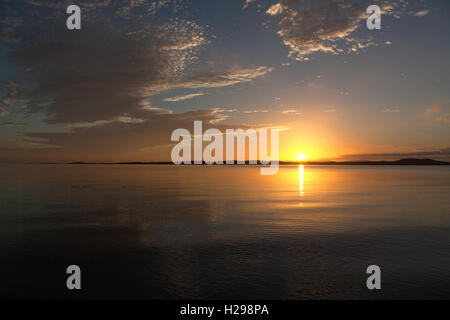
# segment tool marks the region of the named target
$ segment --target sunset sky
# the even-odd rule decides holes
[[[295,160],[302,155],[308,160],[391,159],[410,157],[450,159],[450,1],[440,1],[238,0],[194,0],[126,1],[104,0],[61,1],[41,0],[0,0],[0,162],[95,161],[170,161],[170,133],[177,128],[193,129],[193,120],[202,120],[206,129],[280,127],[280,160]],[[366,7],[377,3],[382,9],[381,30],[368,30]],[[72,3],[81,7],[81,30],[68,30],[66,9]]]

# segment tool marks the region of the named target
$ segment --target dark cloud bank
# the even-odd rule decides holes
[[[201,47],[208,43],[208,38],[203,28],[196,23],[182,18],[180,1],[84,1],[79,4],[82,10],[82,30],[71,31],[66,28],[66,9],[70,1],[37,1],[2,1],[0,40],[7,44],[9,49],[7,60],[14,65],[17,71],[14,77],[14,97],[7,96],[10,103],[12,99],[23,104],[28,115],[45,114],[45,123],[67,126],[67,132],[55,133],[28,133],[23,136],[22,150],[0,150],[0,157],[7,160],[42,158],[48,161],[73,159],[114,161],[121,160],[123,156],[150,147],[169,143],[171,130],[182,127],[191,128],[194,120],[203,120],[206,124],[215,123],[225,117],[216,109],[176,114],[169,111],[152,107],[149,100],[154,95],[173,88],[212,88],[228,86],[251,81],[270,72],[271,68],[260,66],[244,68],[237,67],[224,72],[186,76],[186,70],[196,58]],[[8,109],[2,108],[2,115],[8,115]]]

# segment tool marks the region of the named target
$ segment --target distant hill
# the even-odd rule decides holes
[[[450,165],[450,162],[433,160],[434,159],[402,159],[395,161],[396,164],[405,165]]]
[[[441,161],[430,159],[416,159],[413,158],[409,159],[401,159],[393,161],[314,161],[300,162],[280,161],[280,165],[296,165],[300,164],[309,165],[450,165],[450,162],[445,161]],[[172,162],[103,162],[99,163],[81,162],[72,162],[68,164],[76,164],[80,165],[89,164],[113,164],[136,165],[172,165]],[[251,165],[247,160],[245,165]]]

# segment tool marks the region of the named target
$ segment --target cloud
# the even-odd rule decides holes
[[[17,43],[21,41],[21,39],[14,34],[16,29],[22,26],[23,24],[23,19],[20,17],[3,17],[0,21],[0,40],[7,43]]]
[[[33,161],[29,156],[33,154],[40,158],[43,150],[48,151],[61,149],[57,146],[48,145],[44,139],[28,137],[18,137],[20,138],[15,138],[8,141],[10,144],[14,145],[14,149],[6,148],[0,148],[0,158],[3,162],[5,160],[20,161],[20,162],[24,161],[28,162],[29,160]],[[16,158],[18,152],[22,154],[20,159]]]
[[[283,11],[283,5],[280,1],[280,3],[272,4],[266,12],[267,14],[272,15],[272,16],[281,14]]]
[[[18,41],[9,42],[10,53],[6,59],[16,67],[17,72],[7,93],[0,102],[8,106],[14,98],[22,101],[26,115],[44,114],[46,122],[50,124],[104,123],[113,122],[120,117],[138,118],[141,111],[157,111],[155,107],[143,106],[151,97],[162,92],[176,88],[200,88],[223,87],[249,82],[272,71],[271,67],[261,66],[232,68],[224,72],[206,73],[190,76],[184,75],[188,67],[197,58],[199,48],[208,42],[204,30],[196,22],[183,19],[175,13],[179,8],[177,0],[155,1],[134,1],[123,4],[113,1],[84,1],[80,4],[83,8],[82,30],[70,31],[65,28],[65,2],[53,0],[18,3],[14,1],[2,2],[4,9],[0,13],[0,22],[8,21],[10,29],[0,39],[5,42],[11,37]],[[162,17],[154,17],[155,13],[163,7],[172,7]],[[172,101],[179,101],[184,97],[174,97]]]
[[[67,8],[67,2],[61,1],[56,1],[48,0],[44,1],[36,0],[29,0],[28,3],[34,6],[39,6],[46,7],[50,8],[63,9]],[[111,0],[91,0],[89,1],[84,1],[80,3],[81,6],[86,7],[102,7],[109,6],[111,2]]]
[[[177,57],[177,52],[193,51],[206,44],[209,42],[202,28],[192,21],[186,21],[177,17],[171,20],[169,24],[160,26],[158,37],[166,39],[166,43],[162,45],[161,50],[168,51]],[[141,36],[142,34],[154,32],[150,28],[146,28],[138,32],[135,34]],[[177,33],[173,33],[175,29]]]
[[[221,108],[217,107],[219,108],[213,108],[212,110],[218,111],[222,113],[230,113],[235,112],[238,110],[236,109],[229,109]]]
[[[446,114],[448,115],[441,116],[436,118],[437,121],[446,122],[446,123],[450,123],[450,114]]]
[[[249,128],[253,128],[257,130],[266,129],[276,129],[280,131],[280,132],[284,131],[288,131],[291,130],[291,127],[283,125],[269,124],[244,124],[245,126]]]
[[[175,113],[170,110],[153,107],[150,103],[151,98],[166,91],[178,88],[216,88],[248,83],[271,72],[272,68],[264,66],[234,67],[221,72],[202,73],[195,75],[186,74],[210,36],[194,21],[180,18],[178,0],[156,1],[83,1],[79,3],[83,14],[81,30],[70,31],[65,28],[67,2],[58,1],[36,1],[31,2],[3,1],[0,13],[0,40],[8,46],[7,63],[13,64],[16,73],[11,75],[7,93],[3,93],[0,109],[0,116],[6,115],[9,111],[4,107],[18,100],[27,116],[36,114],[43,115],[45,123],[56,124],[66,130],[57,132],[28,132],[6,143],[0,151],[0,159],[26,159],[30,161],[77,161],[102,161],[151,160],[159,154],[140,152],[159,146],[171,145],[170,137],[173,130],[179,128],[191,128],[194,120],[202,120],[205,128],[212,126],[219,128],[224,126],[221,122],[229,118],[231,110],[218,108],[181,113]],[[166,101],[180,101],[205,93],[201,92],[170,98]],[[153,15],[163,8],[170,8],[159,17]],[[19,122],[4,122],[5,125],[20,126]],[[163,154],[164,160],[170,159],[170,149],[167,154]]]
[[[171,114],[174,112],[171,110],[165,109],[152,106],[149,101],[142,101],[141,104],[141,110],[150,111],[159,114]]]
[[[438,105],[434,105],[427,108],[425,110],[422,114],[425,117],[434,117],[434,120],[447,123],[450,123],[450,113],[448,113],[449,107],[450,105],[448,101]]]
[[[66,41],[62,38],[57,45],[54,41],[26,46],[15,52],[14,61],[18,64],[34,70],[29,73],[36,88],[26,94],[29,101],[28,113],[44,112],[48,117],[48,123],[72,123],[102,120],[116,117],[136,110],[143,99],[158,91],[155,85],[159,81],[163,81],[171,75],[170,65],[170,58],[161,54],[156,43],[156,38],[144,43],[125,37],[119,36],[110,43],[96,39],[101,37],[100,33],[95,36],[91,33],[77,33]],[[142,50],[148,51],[146,55]]]
[[[337,111],[334,109],[326,109],[328,110],[324,110],[324,112],[328,113],[332,113]]]
[[[6,108],[0,107],[0,108],[0,118],[6,116],[8,114],[10,113],[5,109]]]
[[[256,1],[257,0],[245,0],[245,2],[243,6],[243,9],[245,9],[252,3]]]
[[[10,44],[10,53],[7,57],[9,62],[14,64],[17,70],[13,80],[17,85],[17,98],[26,101],[28,115],[38,113],[44,114],[46,122],[50,124],[70,124],[114,121],[121,117],[139,118],[143,103],[151,96],[174,87],[172,83],[179,83],[182,79],[187,66],[195,60],[200,46],[206,42],[202,28],[196,22],[169,16],[163,19],[153,17],[154,12],[163,6],[168,6],[177,1],[134,1],[124,5],[118,2],[100,1],[85,1],[80,4],[83,8],[82,30],[70,31],[65,28],[66,13],[58,8],[64,4],[59,1],[34,1],[28,5],[21,4],[21,12],[17,10],[16,2],[7,2],[0,18],[21,18],[24,22],[11,30],[11,36],[20,41]],[[7,95],[2,102],[10,102],[10,95]]]
[[[281,111],[281,114],[290,115],[301,115],[303,114],[296,111],[298,110],[292,109],[287,109],[289,110],[285,110]]]
[[[122,1],[123,4],[116,9],[116,13],[123,18],[128,19],[132,19],[138,14],[142,14],[145,12],[150,15],[153,15],[163,8],[171,6],[172,10],[177,11],[181,10],[182,6],[175,1],[171,0],[155,0],[151,1],[143,0],[135,0],[131,1]],[[99,0],[102,1],[108,5],[111,0]]]
[[[158,146],[173,145],[170,139],[172,131],[178,128],[186,128],[192,132],[194,120],[203,121],[203,130],[213,127],[221,130],[226,127],[217,123],[227,118],[227,110],[218,108],[206,110],[200,110],[175,114],[166,114],[149,111],[142,111],[141,121],[133,123],[127,119],[120,119],[123,121],[115,121],[89,126],[73,126],[69,132],[35,132],[23,134],[22,142],[18,147],[6,149],[0,149],[0,159],[27,159],[27,161],[128,161],[155,161],[159,160],[170,161],[170,148],[166,151],[155,154],[150,151],[142,152]],[[34,149],[29,142],[37,143]],[[41,151],[46,148],[45,154]]]
[[[270,111],[266,110],[242,110],[244,111],[240,111],[245,114],[258,113],[267,113]]]
[[[15,127],[20,126],[25,126],[25,123],[21,122],[4,122],[2,123],[6,126],[11,126]]]
[[[212,110],[212,114],[216,117],[213,119],[209,120],[210,125],[211,124],[215,124],[219,122],[223,121],[231,117],[229,114],[224,113],[224,110],[222,110],[218,108]]]
[[[446,159],[450,159],[450,148],[442,148],[442,149],[426,151],[401,152],[397,153],[378,153],[356,154],[342,155],[340,158],[343,160],[378,160],[389,159],[394,160],[404,158],[421,158]]]
[[[442,111],[442,107],[440,106],[431,106],[427,108],[422,114],[425,116],[429,116],[436,113],[440,113]]]
[[[381,111],[384,113],[396,113],[400,112],[400,110],[395,108],[394,109],[390,108],[386,108]]]
[[[47,31],[56,27],[65,27],[66,9],[74,1],[62,0],[37,0],[15,1],[2,0],[2,9],[0,13],[0,40],[9,43],[18,43],[29,39],[29,37],[38,35],[43,25],[47,25]],[[82,10],[82,26],[87,22],[96,20],[100,24],[108,23],[113,21],[107,21],[106,16],[114,16],[114,23],[120,22],[117,18],[124,20],[133,20],[127,22],[131,25],[136,25],[137,20],[148,20],[147,18],[154,16],[159,10],[170,7],[175,11],[180,9],[180,5],[177,4],[178,0],[157,0],[153,1],[135,0],[131,1],[95,0],[84,0],[77,3]]]
[[[234,85],[236,84],[249,82],[256,78],[261,77],[271,72],[273,68],[265,66],[258,66],[254,67],[234,67],[223,73],[212,73],[202,74],[194,76],[187,80],[178,84],[177,87],[190,88],[205,88],[224,87]]]
[[[422,17],[430,13],[430,10],[422,10],[417,12],[416,13],[415,11],[414,16],[418,17]]]
[[[6,81],[5,83],[6,93],[2,98],[0,101],[0,105],[1,104],[6,107],[10,107],[13,103],[15,100],[15,98],[17,95],[18,94],[17,87],[16,83],[12,81]]]
[[[366,37],[362,39],[357,39],[353,34],[355,30],[363,24],[362,21],[367,19],[368,15],[365,9],[372,3],[369,1],[351,2],[336,0],[331,0],[312,2],[307,2],[299,0],[282,0],[272,5],[267,9],[266,14],[274,17],[281,16],[280,27],[278,34],[283,39],[283,43],[290,48],[289,56],[294,58],[299,61],[309,60],[308,56],[314,53],[319,52],[338,54],[358,51],[374,44],[372,37]],[[380,7],[383,15],[398,15],[405,5],[402,1],[396,2],[381,1],[377,3]]]
[[[18,71],[14,78],[15,88],[2,99],[4,104],[10,104],[12,96],[24,101],[26,115],[43,114],[48,124],[93,125],[115,122],[119,119],[143,119],[140,114],[145,111],[151,114],[171,112],[145,105],[151,97],[162,92],[176,88],[200,88],[223,87],[249,82],[270,72],[272,68],[263,66],[247,67],[235,67],[223,72],[186,76],[185,72],[190,64],[197,58],[199,48],[207,42],[203,29],[196,22],[168,16],[166,20],[152,17],[153,3],[156,7],[167,6],[174,1],[153,2],[134,1],[125,6],[112,2],[106,11],[104,7],[107,3],[97,1],[83,2],[83,16],[82,29],[75,32],[65,29],[66,14],[60,14],[59,1],[35,1],[18,14],[14,2],[6,2],[6,10],[0,13],[1,22],[7,17],[25,20],[12,29],[10,36],[20,40],[16,43],[10,43],[9,62],[14,64]],[[165,101],[180,101],[200,94],[169,98]],[[28,13],[33,13],[35,20],[28,19]],[[48,17],[54,19],[49,24]]]
[[[168,98],[163,99],[163,101],[170,102],[174,102],[181,101],[194,98],[195,97],[204,95],[206,93],[200,92],[196,92],[198,93],[186,94],[188,95],[179,96]]]

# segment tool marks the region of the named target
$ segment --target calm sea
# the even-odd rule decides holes
[[[258,167],[233,166],[96,165],[0,165],[0,298],[110,298],[269,299],[305,299],[450,298],[450,167],[422,166],[284,166],[276,176],[261,176]],[[66,267],[73,264],[80,265],[82,272],[82,291],[66,290]],[[373,264],[380,266],[382,290],[369,291],[366,286],[366,268]]]

